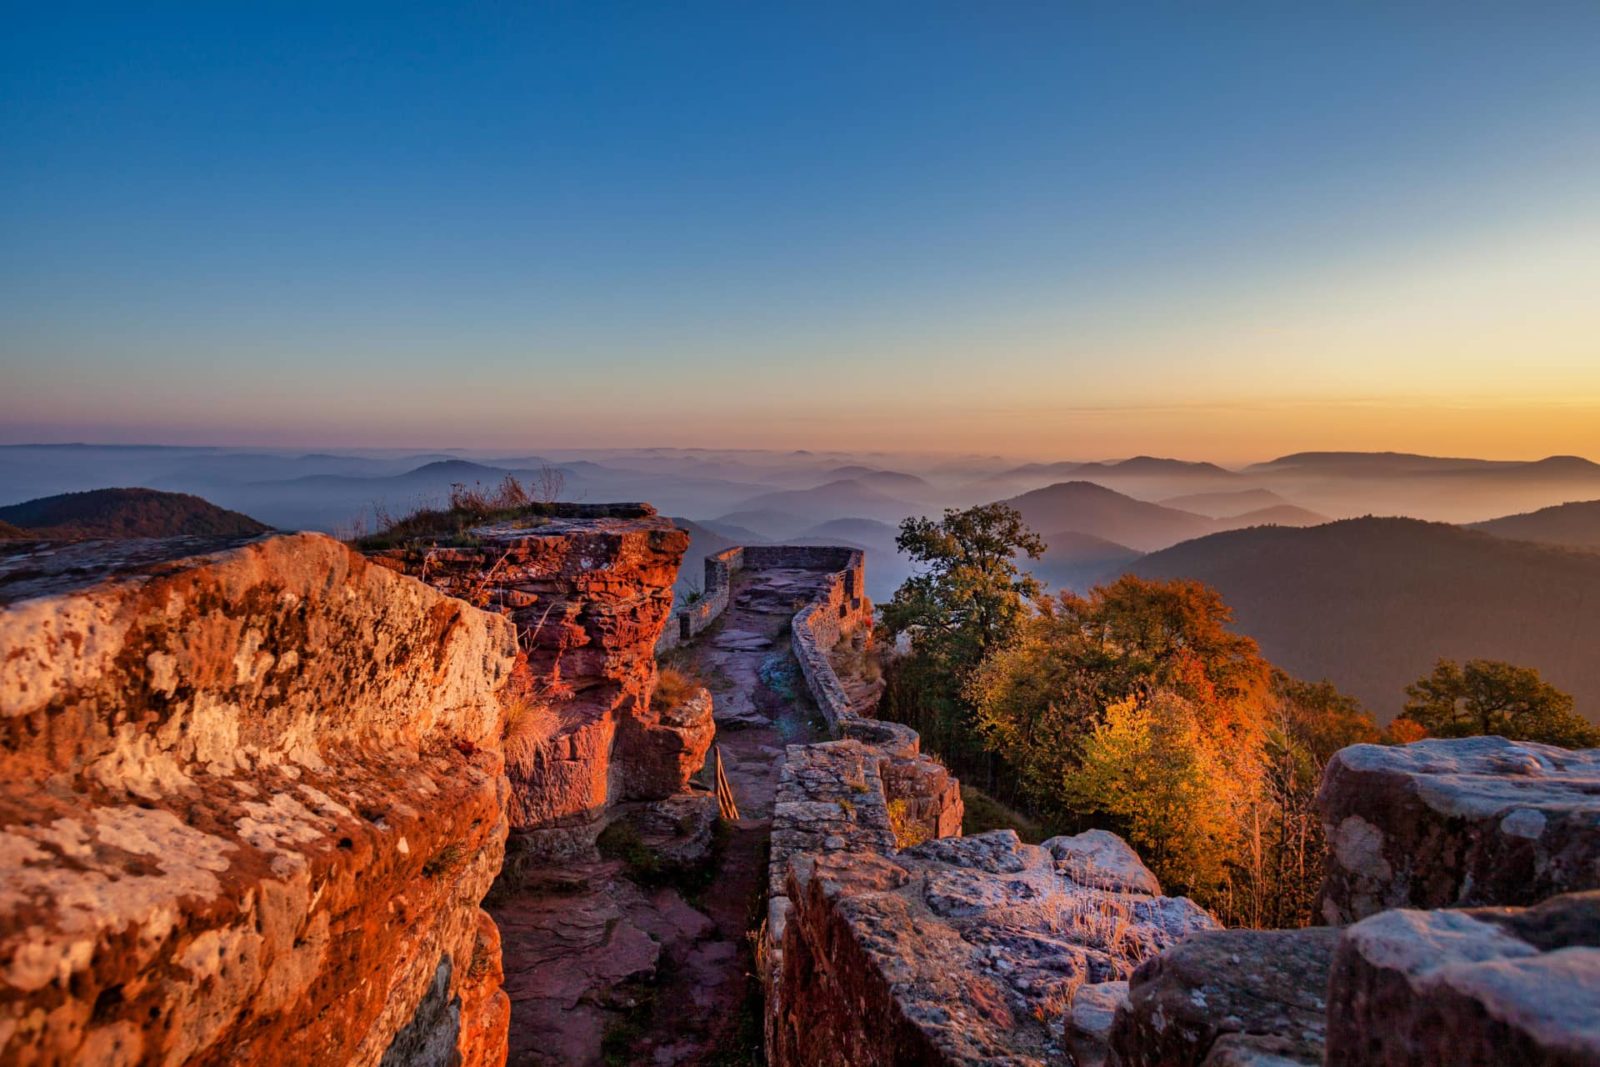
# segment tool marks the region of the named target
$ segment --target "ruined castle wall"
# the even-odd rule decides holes
[[[692,723],[664,717],[650,700],[656,678],[655,650],[671,611],[672,587],[689,537],[648,505],[558,505],[547,514],[473,528],[469,543],[416,545],[372,552],[375,561],[505,615],[515,625],[521,652],[506,693],[510,721],[507,750],[513,850],[539,856],[577,855],[591,848],[612,804],[625,799],[661,799],[684,789],[689,774],[702,763],[714,729],[708,712]]]
[[[734,547],[707,557],[704,561],[704,576],[702,596],[695,603],[677,611],[663,630],[656,646],[656,654],[660,655],[677,647],[707,629],[729,606],[733,574],[743,568],[746,548]]]
[[[508,1002],[499,987],[498,937],[478,905],[501,865],[506,831],[499,693],[517,653],[510,623],[369,562],[329,537],[304,534],[269,537],[209,552],[191,541],[82,544],[0,564],[0,870],[0,1059],[15,1065],[138,1064],[499,1064],[505,1057]]]

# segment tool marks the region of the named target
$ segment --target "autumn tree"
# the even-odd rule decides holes
[[[1115,827],[1133,844],[1169,892],[1184,892],[1214,901],[1227,882],[1227,863],[1238,851],[1243,811],[1253,784],[1237,764],[1237,753],[1229,754],[1204,728],[1201,711],[1192,701],[1169,689],[1161,688],[1111,704],[1100,721],[1079,741],[1077,767],[1063,779],[1066,803],[1079,812],[1109,816]]]
[[[1573,698],[1543,680],[1536,669],[1493,660],[1470,660],[1463,666],[1450,659],[1440,659],[1431,674],[1408,686],[1404,716],[1437,738],[1496,734],[1511,739],[1536,741],[1576,748],[1600,746],[1600,731],[1575,712]]]
[[[1248,917],[1250,925],[1278,928],[1303,926],[1315,921],[1314,902],[1323,878],[1326,844],[1315,800],[1325,766],[1335,752],[1351,744],[1381,742],[1385,737],[1373,718],[1356,699],[1338,691],[1329,681],[1303,682],[1274,669],[1266,730],[1260,756],[1260,787],[1247,821],[1247,836],[1238,861],[1233,882],[1235,911]]]
[[[1230,612],[1215,591],[1194,581],[1154,581],[1126,576],[1083,597],[1068,593],[1039,602],[1036,614],[1019,627],[1016,640],[992,653],[969,677],[966,695],[975,708],[978,729],[1018,772],[1017,783],[1035,810],[1046,812],[1060,806],[1060,781],[1074,766],[1077,740],[1098,724],[1108,706],[1164,687],[1194,704],[1203,726],[1215,739],[1249,748],[1258,743],[1271,669],[1251,639],[1227,631]]]
[[[1019,557],[1037,558],[1046,546],[1013,508],[998,503],[961,510],[949,508],[941,519],[907,518],[901,525],[896,546],[920,567],[882,608],[882,624],[892,640],[906,634],[910,641],[910,654],[895,663],[888,675],[884,708],[889,715],[918,726],[935,749],[954,756],[971,755],[979,748],[960,692],[969,674],[989,655],[1013,639],[1029,613],[1029,602],[1041,594],[1039,583],[1018,565]]]

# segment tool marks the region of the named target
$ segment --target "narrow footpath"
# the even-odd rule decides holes
[[[827,585],[827,573],[803,569],[768,569],[734,574],[729,606],[717,623],[673,654],[673,665],[712,690],[717,748],[742,818],[718,828],[710,864],[683,876],[657,879],[628,854],[561,864],[525,874],[525,889],[490,906],[501,931],[508,963],[505,986],[512,1001],[510,1064],[514,1067],[553,1067],[741,1065],[758,1063],[761,1022],[750,935],[763,912],[772,805],[787,745],[820,739],[826,732],[789,646],[792,615]],[[700,778],[711,789],[713,754]]]

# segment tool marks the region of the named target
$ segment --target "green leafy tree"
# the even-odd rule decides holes
[[[947,509],[942,519],[908,518],[902,523],[896,546],[921,567],[882,608],[882,624],[892,638],[908,635],[911,653],[893,666],[884,703],[891,716],[920,727],[937,749],[959,759],[963,750],[969,754],[978,747],[961,694],[966,678],[987,656],[1013,639],[1029,613],[1029,602],[1041,594],[1039,583],[1018,566],[1018,557],[1038,558],[1045,546],[1014,508],[996,503],[963,510]]]
[[[1493,660],[1470,660],[1463,666],[1450,659],[1440,659],[1431,674],[1408,686],[1404,715],[1435,737],[1494,735],[1571,747],[1600,747],[1600,731],[1574,712],[1574,698],[1544,681],[1536,669]]]

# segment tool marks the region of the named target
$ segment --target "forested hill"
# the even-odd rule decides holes
[[[268,532],[271,528],[246,515],[216,506],[198,496],[140,488],[107,488],[46,497],[0,508],[0,521],[24,529],[32,536],[47,538],[125,538],[186,536],[247,536]]]
[[[1600,555],[1502,539],[1449,525],[1407,519],[1363,518],[1303,529],[1263,527],[1210,535],[1143,557],[1128,569],[1145,577],[1192,577],[1217,588],[1234,611],[1236,628],[1258,639],[1267,658],[1301,678],[1326,678],[1363,700],[1385,723],[1399,711],[1405,685],[1426,673],[1437,658],[1492,658],[1539,668],[1547,680],[1575,696],[1579,713],[1600,721],[1600,660],[1594,635],[1600,620]]]
[[[1472,528],[1506,538],[1600,551],[1600,499],[1558,505],[1523,514],[1513,515],[1473,524]]]

